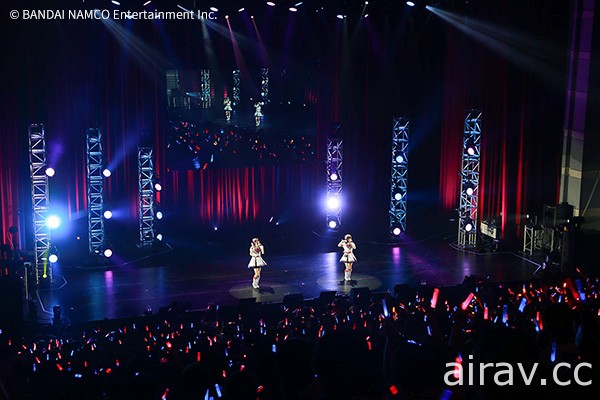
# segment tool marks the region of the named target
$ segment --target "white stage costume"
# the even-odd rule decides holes
[[[253,245],[250,248],[249,252],[251,257],[250,261],[248,265],[248,268],[261,268],[267,265],[266,261],[261,257],[264,253],[264,247],[262,244],[257,246]]]
[[[338,245],[338,247],[342,247],[343,249],[343,254],[341,258],[340,257],[340,262],[347,263],[353,263],[357,261],[357,260],[353,252],[356,248],[356,246],[354,242],[348,242],[344,240],[342,240]]]

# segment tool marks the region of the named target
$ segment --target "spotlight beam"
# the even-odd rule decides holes
[[[559,85],[562,90],[563,74],[554,61],[563,57],[562,51],[559,46],[546,39],[542,39],[538,36],[531,35],[524,32],[506,28],[499,25],[450,12],[426,5],[426,9],[452,26],[517,66],[528,70],[550,82],[555,86]]]

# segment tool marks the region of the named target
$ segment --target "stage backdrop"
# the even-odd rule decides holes
[[[565,1],[478,1],[475,9],[454,9],[449,11],[495,28],[483,33],[461,29],[427,10],[410,10],[401,5],[378,5],[366,19],[360,8],[349,10],[346,20],[337,19],[331,7],[322,13],[256,10],[253,22],[244,14],[230,18],[231,34],[222,14],[204,31],[199,21],[6,21],[7,43],[11,43],[0,60],[3,84],[0,123],[0,219],[3,243],[14,239],[8,229],[18,225],[24,238],[32,236],[27,141],[28,123],[46,123],[48,159],[57,169],[57,176],[51,179],[51,202],[75,224],[86,220],[85,128],[100,127],[104,134],[105,157],[114,174],[106,183],[106,203],[119,212],[117,217],[137,222],[137,146],[142,142],[154,145],[156,170],[166,185],[159,197],[161,208],[176,221],[204,227],[258,224],[283,216],[318,223],[324,214],[319,204],[325,187],[325,142],[333,124],[340,125],[344,141],[345,220],[349,227],[386,231],[390,172],[392,116],[406,116],[411,122],[408,225],[435,224],[452,216],[458,204],[460,160],[465,109],[480,108],[483,112],[482,169],[479,216],[500,218],[506,237],[517,237],[521,214],[539,212],[543,203],[555,203],[560,164],[560,144],[564,99],[568,6]],[[214,68],[224,74],[235,68],[249,70],[263,66],[278,68],[299,61],[314,64],[316,73],[314,90],[316,146],[315,162],[297,164],[182,171],[168,170],[166,160],[166,70]],[[84,7],[80,1],[68,6]],[[525,57],[537,49],[536,57]],[[549,48],[535,48],[545,42]]]

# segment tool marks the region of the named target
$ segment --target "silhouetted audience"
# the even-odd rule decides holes
[[[5,329],[0,332],[0,399],[230,399],[234,400],[439,399],[498,399],[507,397],[535,399],[574,398],[596,398],[600,381],[600,284],[598,280],[580,276],[553,282],[490,283],[482,279],[467,279],[463,285],[449,288],[406,287],[395,293],[374,294],[370,302],[355,303],[352,298],[338,296],[329,304],[311,300],[296,308],[287,308],[282,305],[256,305],[255,308],[219,309],[212,306],[200,313],[168,312],[126,320],[99,321],[76,328],[44,327],[34,334],[19,336],[9,335]],[[508,375],[496,375],[500,368],[500,363],[514,367],[511,385],[507,383]],[[533,385],[526,384],[519,368],[532,378]],[[483,376],[478,373],[481,364],[490,365]],[[581,363],[590,363],[581,367],[576,382],[575,367]],[[563,388],[552,379],[572,383]]]

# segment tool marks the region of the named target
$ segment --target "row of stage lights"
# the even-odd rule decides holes
[[[55,230],[61,227],[62,220],[58,214],[50,214],[46,219],[46,225],[49,230]],[[59,255],[56,247],[52,246],[49,252],[48,261],[52,264],[58,263]],[[104,257],[108,258],[112,257],[113,253],[112,246],[108,245],[103,251]],[[46,175],[51,178],[56,175],[56,170],[52,167],[48,167],[45,171]],[[112,210],[108,209],[103,211],[103,217],[107,220],[112,219],[113,215]],[[158,178],[154,184],[155,191],[159,192],[162,190],[162,186]],[[109,178],[112,174],[112,172],[109,168],[105,168],[102,173],[105,178]],[[155,214],[156,220],[162,220],[164,216],[162,211],[158,210]],[[162,241],[163,237],[160,233],[156,235],[156,240]]]
[[[284,5],[284,7],[287,7],[289,11],[295,13],[299,11],[304,4],[303,0],[291,5]],[[370,15],[365,12],[366,8],[369,4],[368,0],[364,2],[363,16],[362,14],[362,18],[366,18]],[[410,1],[406,1],[406,5],[410,7],[415,7],[418,2],[417,0],[413,1],[408,0]],[[270,7],[277,7],[277,3],[273,1],[266,1],[266,5]],[[343,20],[348,16],[343,13],[337,13],[336,18]],[[219,12],[219,8],[215,6],[208,7],[210,11],[215,13]],[[152,0],[148,0],[143,2],[142,6],[145,7],[152,5]],[[109,0],[112,4],[117,6],[121,6],[121,2],[117,0]],[[247,10],[246,7],[242,6],[238,10],[239,14]],[[181,9],[188,11],[188,9],[178,4],[177,6]],[[316,12],[322,11],[325,7],[319,7],[321,8],[316,8]],[[225,15],[225,19],[229,19],[229,15]],[[251,18],[255,18],[252,15]]]

